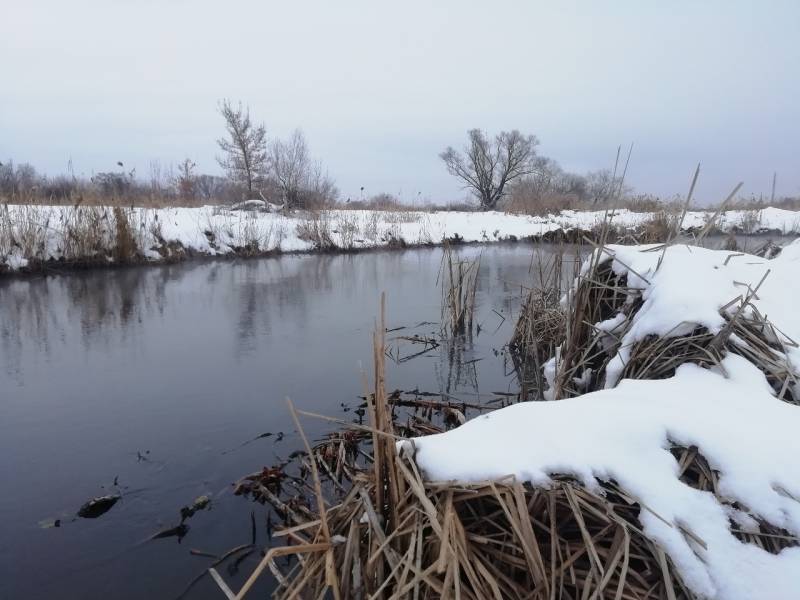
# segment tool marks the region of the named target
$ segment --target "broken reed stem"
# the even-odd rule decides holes
[[[723,201],[698,235],[695,240],[695,244],[699,245],[706,236],[714,227],[719,216],[724,212],[739,190],[743,186],[743,182],[739,182],[724,201]]]
[[[699,175],[700,171],[700,163],[698,163],[691,182],[688,194],[681,213],[680,216],[676,222],[674,230],[670,233],[665,241],[657,266],[657,270],[661,266],[668,247],[671,246],[680,234],[686,214],[688,211]]]

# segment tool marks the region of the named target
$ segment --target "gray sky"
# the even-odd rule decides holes
[[[664,195],[685,193],[695,163],[703,164],[697,195],[704,201],[720,201],[740,179],[747,194],[769,193],[773,170],[778,172],[778,195],[800,193],[800,2],[591,1],[582,2],[446,1],[301,1],[263,2],[187,0],[0,0],[0,160],[10,157],[50,173],[64,172],[70,156],[78,173],[112,169],[118,159],[145,175],[153,158],[168,164],[190,156],[202,171],[217,173],[215,140],[224,130],[216,109],[219,98],[242,99],[274,138],[301,126],[316,157],[322,160],[346,197],[387,191],[410,199],[454,200],[465,196],[436,155],[447,145],[461,145],[467,129],[477,126],[491,132],[513,128],[539,136],[541,153],[555,158],[567,169],[582,171],[611,166],[618,144],[635,143],[628,180],[638,189]]]

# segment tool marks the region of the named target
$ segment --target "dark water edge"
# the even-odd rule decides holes
[[[211,261],[11,279],[0,282],[0,526],[0,598],[173,598],[212,561],[190,554],[190,548],[217,554],[250,541],[252,509],[256,519],[259,545],[266,545],[266,508],[231,494],[231,483],[240,476],[281,461],[300,446],[284,400],[289,395],[298,407],[351,420],[362,392],[361,372],[371,369],[371,337],[381,292],[387,292],[387,328],[408,327],[396,333],[432,333],[438,330],[440,293],[436,287],[441,248],[344,255],[310,255],[240,261]],[[400,365],[388,362],[387,387],[442,392],[474,403],[497,391],[515,391],[516,385],[504,351],[525,286],[530,283],[531,246],[519,244],[459,248],[465,256],[483,255],[477,300],[481,333],[461,350],[455,365],[445,347]],[[211,498],[211,507],[188,519],[189,532],[182,538],[147,539],[180,521],[179,509],[203,494]],[[98,519],[72,519],[88,498],[120,491],[123,498]],[[220,593],[207,579],[193,589],[188,598],[220,598]],[[222,573],[237,587],[259,559],[255,554],[243,562],[239,574]],[[303,425],[310,438],[318,438],[334,426],[308,419]],[[245,441],[267,432],[274,434],[242,446]],[[62,526],[45,528],[57,518]]]

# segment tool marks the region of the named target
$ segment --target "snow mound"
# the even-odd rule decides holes
[[[744,297],[751,296],[742,316],[749,316],[756,310],[778,326],[781,343],[796,372],[800,363],[800,352],[795,343],[800,337],[800,313],[794,306],[792,291],[800,278],[800,239],[783,249],[779,256],[771,260],[737,252],[712,250],[683,245],[669,247],[663,255],[659,246],[608,246],[600,261],[611,261],[615,273],[626,276],[628,286],[641,289],[644,303],[634,317],[633,323],[623,337],[620,350],[607,369],[606,387],[614,387],[627,360],[630,347],[650,335],[675,337],[687,334],[698,325],[716,334],[726,323],[720,309],[731,315],[735,313]]]
[[[640,517],[645,535],[665,549],[688,587],[698,596],[731,600],[759,598],[796,598],[800,592],[800,547],[788,547],[775,554],[739,540],[730,529],[752,527],[757,519],[800,537],[800,466],[795,459],[800,451],[800,407],[778,400],[761,370],[743,357],[729,353],[718,367],[707,369],[684,363],[670,379],[606,381],[607,389],[564,400],[521,403],[481,416],[452,431],[398,443],[412,452],[426,479],[477,482],[509,476],[546,487],[554,474],[572,475],[592,490],[601,491],[598,481],[614,481],[643,506]],[[781,333],[787,354],[796,368],[800,356],[791,341],[800,339],[800,313],[791,304],[800,270],[800,242],[793,243],[772,261],[735,253],[680,246],[669,247],[659,267],[660,248],[609,246],[603,258],[616,272],[627,276],[629,286],[642,290],[642,303],[610,367],[625,360],[625,348],[648,335],[680,336],[700,325],[715,333],[726,324],[720,310],[736,310],[742,303],[730,301],[750,294],[762,282],[746,309],[767,315]],[[720,473],[716,494],[685,484],[679,476],[679,464],[669,450],[673,444],[697,447],[712,469]]]

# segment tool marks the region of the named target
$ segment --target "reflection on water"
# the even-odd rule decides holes
[[[440,293],[435,286],[442,253],[436,249],[338,256],[298,256],[234,262],[199,262],[179,265],[90,272],[0,282],[0,522],[0,598],[173,597],[207,564],[188,553],[190,547],[220,554],[249,536],[249,503],[230,494],[230,483],[241,475],[285,458],[299,444],[284,405],[287,395],[300,407],[331,414],[358,403],[362,370],[371,366],[371,338],[380,292],[387,294],[387,328],[406,327],[409,334],[430,335],[438,331]],[[476,318],[482,329],[472,340],[456,340],[399,365],[388,361],[387,388],[427,390],[474,402],[493,392],[516,389],[508,374],[502,347],[507,342],[524,285],[529,284],[530,246],[484,247],[478,286]],[[153,533],[174,526],[178,509],[203,494],[211,497],[211,509],[194,516],[180,545],[177,538],[149,540]],[[76,510],[89,498],[108,493],[115,480],[124,490],[122,499],[99,519],[73,521]],[[218,598],[219,590],[199,585],[190,597]],[[309,436],[323,435],[328,424],[308,422]],[[61,528],[42,529],[39,521],[62,519]],[[286,432],[244,444],[264,432]],[[461,252],[474,254],[482,250],[464,247]]]

